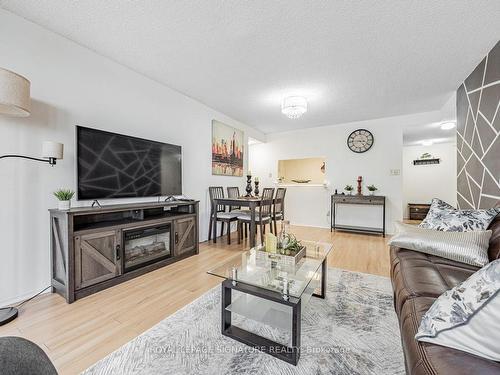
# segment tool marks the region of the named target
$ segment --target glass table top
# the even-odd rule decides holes
[[[283,254],[265,252],[262,246],[255,247],[226,261],[212,270],[208,271],[209,274],[231,280],[240,282],[295,297],[300,298],[312,280],[319,279],[321,271],[321,265],[332,249],[332,244],[318,242],[300,241],[305,248],[305,253],[296,264],[292,257],[284,257]]]

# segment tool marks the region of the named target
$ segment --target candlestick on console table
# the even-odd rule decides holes
[[[358,176],[357,183],[358,184],[357,187],[357,193],[358,195],[362,195],[362,189],[361,185],[362,181],[362,176]]]
[[[259,178],[257,177],[255,177],[254,181],[255,187],[254,192],[256,197],[257,196],[259,195]]]

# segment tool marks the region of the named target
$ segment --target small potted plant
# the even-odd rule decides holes
[[[375,187],[375,185],[371,184],[373,185],[368,185],[367,188],[370,192],[371,195],[374,195],[375,191],[379,190],[377,189],[379,188]]]
[[[69,210],[70,208],[70,201],[73,197],[75,193],[71,190],[67,189],[59,189],[53,193],[54,195],[58,200],[58,209],[61,210]]]
[[[346,185],[344,189],[344,190],[348,192],[349,195],[351,195],[353,190],[354,189],[352,185]]]

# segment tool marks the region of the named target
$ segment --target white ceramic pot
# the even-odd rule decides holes
[[[69,210],[70,208],[70,200],[62,200],[58,201],[58,209],[61,210]]]

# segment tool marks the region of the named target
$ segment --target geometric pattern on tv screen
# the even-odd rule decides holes
[[[182,194],[182,180],[181,147],[174,145],[77,126],[77,155],[78,199],[94,199],[177,195]]]

